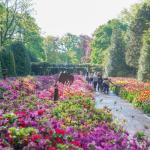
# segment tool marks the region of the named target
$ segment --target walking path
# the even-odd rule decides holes
[[[118,120],[118,123],[120,123],[123,121],[125,121],[124,128],[132,135],[139,131],[143,131],[147,137],[148,136],[150,139],[150,117],[145,114],[141,111],[136,108],[133,107],[133,105],[117,96],[112,93],[111,93],[108,95],[107,95],[100,93],[96,92],[95,101],[96,99],[96,107],[98,108],[102,108],[105,106],[106,106],[112,110],[112,112],[114,120]]]

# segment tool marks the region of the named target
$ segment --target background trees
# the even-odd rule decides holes
[[[1,20],[0,29],[0,46],[5,46],[3,45],[9,44],[10,41],[21,37],[22,31],[22,27],[20,26],[20,22],[25,18],[23,17],[27,15],[25,14],[29,14],[31,10],[31,1],[27,0],[0,0],[0,9],[1,7],[0,16]]]
[[[63,63],[68,64],[66,63],[78,64],[83,62],[83,58],[85,63],[86,61],[87,63],[88,57],[90,57],[90,53],[91,49],[90,48],[90,44],[89,44],[91,39],[89,36],[83,35],[77,36],[70,33],[67,33],[67,34],[59,38],[59,37],[48,36],[44,38],[43,44],[43,48],[45,53],[45,61],[46,61],[50,63]],[[84,59],[85,58],[87,59]]]
[[[40,29],[36,23],[34,18],[32,16],[32,1],[26,0],[0,0],[0,51],[1,57],[0,59],[1,63],[1,67],[2,69],[6,69],[8,70],[8,74],[9,76],[20,75],[26,75],[30,73],[30,60],[34,62],[36,61],[40,61],[44,60],[44,51],[42,47],[43,47],[43,39],[40,34]]]
[[[67,33],[67,34],[63,36],[60,40],[61,41],[61,45],[62,51],[67,52],[66,54],[68,54],[68,56],[66,62],[67,63],[71,62],[72,63],[74,62],[81,63],[81,60],[84,55],[84,50],[82,44],[83,44],[80,36],[72,35],[74,34]],[[73,60],[70,60],[73,58],[73,59],[77,59],[72,61]]]
[[[119,17],[108,21],[107,23],[99,26],[94,32],[92,37],[85,35],[79,35],[79,36],[69,33],[67,33],[61,37],[55,37],[50,35],[46,37],[41,36],[41,31],[34,18],[32,15],[32,0],[0,0],[0,69],[8,69],[8,73],[10,76],[21,75],[26,75],[30,73],[30,63],[35,62],[44,62],[53,64],[68,63],[76,64],[83,63],[87,63],[98,64],[108,75],[113,76],[131,76],[138,77],[139,80],[146,81],[150,80],[149,77],[150,60],[149,57],[149,39],[150,35],[149,31],[150,27],[150,0],[145,0],[138,4],[134,4],[129,10],[126,9],[122,11]]]
[[[138,65],[139,61],[140,53],[142,46],[142,39],[144,31],[145,30],[149,28],[148,23],[149,21],[150,23],[150,6],[148,2],[144,2],[146,3],[143,3],[138,7],[135,15],[132,19],[130,23],[129,30],[128,29],[129,34],[128,38],[129,38],[127,45],[126,60],[127,64],[132,67],[136,69],[136,70],[138,69]]]
[[[107,74],[113,76],[132,76],[137,77],[138,75],[138,79],[143,81],[146,80],[150,80],[149,77],[150,61],[148,53],[149,53],[149,46],[150,44],[148,38],[149,40],[150,35],[149,31],[150,27],[150,1],[148,0],[144,0],[144,1],[138,4],[134,4],[129,10],[126,10],[122,11],[118,19],[114,19],[110,21],[109,21],[105,24],[98,27],[95,31],[93,35],[93,38],[91,46],[92,47],[91,62],[97,64],[98,64],[104,69],[102,70],[106,70]],[[119,69],[119,66],[123,66],[121,67]]]
[[[59,60],[59,38],[51,36],[47,36],[44,40],[43,44],[43,48],[45,52],[45,61],[49,62],[50,63],[57,63],[59,62],[58,58]]]
[[[121,29],[123,32],[126,31],[126,24],[121,23],[118,19],[115,19],[111,20],[106,24],[99,26],[94,33],[92,42],[91,46],[92,45],[91,62],[93,63],[100,64],[104,69],[106,62],[107,56],[107,52],[109,47],[111,44],[111,39],[112,33],[114,29]]]

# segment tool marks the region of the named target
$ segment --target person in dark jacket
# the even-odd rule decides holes
[[[102,91],[103,89],[103,79],[101,74],[99,72],[98,77],[98,91]]]
[[[108,78],[104,78],[103,81],[103,91],[105,94],[109,94],[109,90],[110,80]]]
[[[93,73],[90,73],[89,78],[89,83],[92,84],[93,82]]]

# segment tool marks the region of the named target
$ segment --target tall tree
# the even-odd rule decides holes
[[[86,35],[80,35],[79,37],[81,41],[80,47],[82,47],[80,48],[84,50],[83,57],[80,59],[82,59],[82,63],[89,63],[90,61],[90,57],[92,49],[91,48],[91,39],[92,41],[91,37],[90,37]]]
[[[59,49],[60,51],[59,46],[59,39],[58,37],[48,36],[44,39],[43,49],[44,47],[46,61],[50,63],[59,63],[59,58],[60,60],[59,56],[59,52],[60,54]]]
[[[28,53],[24,45],[22,44],[24,43],[18,42],[13,42],[15,43],[11,44],[10,48],[14,55],[14,57],[16,68],[16,74],[19,76],[27,75],[30,74],[30,69],[31,69],[30,65],[30,61]]]
[[[111,45],[108,50],[108,52],[109,52],[107,65],[105,69],[106,70],[106,74],[109,76],[124,76],[125,74],[126,69],[125,56],[125,47],[121,31],[118,29],[114,29],[113,32],[111,40]]]
[[[15,64],[14,55],[12,51],[7,47],[7,49],[5,48],[1,48],[0,51],[0,58],[1,68],[3,69],[7,69],[7,75],[10,76],[15,76],[16,74],[16,68]]]
[[[82,43],[81,45],[82,42],[80,37],[69,33],[67,33],[67,34],[63,36],[60,40],[61,44],[61,48],[64,52],[71,51],[69,50],[74,51],[73,53],[75,54],[79,64],[81,61],[81,59],[84,55],[84,51],[82,45],[81,47]]]
[[[31,11],[30,7],[31,5],[31,1],[27,0],[0,0],[1,15],[0,18],[0,46],[4,46],[5,45],[11,40],[15,38],[18,38],[16,37],[21,34],[20,33],[21,30],[18,24],[20,20],[24,18],[23,16]]]
[[[29,14],[25,14],[23,19],[20,19],[19,22],[19,27],[22,29],[21,32],[22,41],[30,53],[31,54],[31,58],[36,57],[37,59],[37,61],[43,61],[45,59],[43,47],[43,37],[41,37],[40,33],[40,29],[36,23],[35,19],[31,16]]]
[[[93,36],[92,45],[91,43],[92,49],[91,58],[91,62],[95,64],[99,64],[104,67],[105,66],[105,62],[107,58],[106,59],[106,55],[109,45],[110,47],[111,41],[112,31],[115,29],[120,29],[124,32],[126,31],[127,25],[122,23],[118,20],[116,19],[112,19],[114,20],[111,20],[106,24],[99,26],[94,33]]]
[[[150,27],[149,30],[147,30],[143,37],[143,44],[140,57],[139,62],[138,77],[139,80],[144,81],[150,81]]]
[[[131,22],[129,28],[127,40],[127,44],[126,59],[126,63],[130,66],[136,69],[137,71],[138,67],[138,64],[140,55],[140,51],[142,47],[142,38],[144,31],[148,29],[148,24],[146,23],[150,22],[150,2],[146,1],[145,3],[145,1],[139,6],[141,7],[137,7],[137,14],[136,12],[135,16]]]

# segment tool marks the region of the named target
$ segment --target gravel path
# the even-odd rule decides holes
[[[150,118],[149,116],[145,114],[141,111],[133,106],[133,105],[117,96],[112,93],[111,93],[108,95],[107,95],[100,93],[96,92],[95,97],[96,103],[96,107],[98,108],[102,108],[105,106],[106,106],[111,109],[113,114],[114,120],[121,124],[124,122],[123,127],[132,135],[139,131],[143,131],[144,132],[146,136],[150,138]]]

